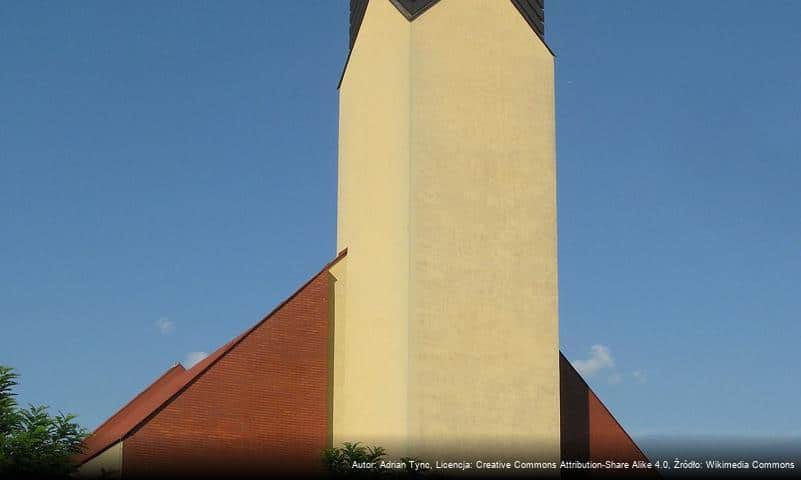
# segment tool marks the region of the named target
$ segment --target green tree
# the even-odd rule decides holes
[[[14,372],[12,368],[0,365],[0,475],[47,475],[52,476],[67,475],[76,469],[70,458],[81,452],[83,440],[88,432],[75,422],[75,415],[59,412],[55,415],[50,414],[47,406],[39,406],[31,405],[27,408],[19,408],[15,398],[14,387],[18,385],[19,375]]]

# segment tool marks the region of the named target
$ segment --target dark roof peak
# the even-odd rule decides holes
[[[544,0],[511,0],[534,31],[542,38],[544,38]],[[412,21],[440,0],[388,0],[410,21]],[[350,0],[350,47],[352,48],[357,36],[360,27],[366,11],[369,0]]]

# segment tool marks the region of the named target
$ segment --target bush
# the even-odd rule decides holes
[[[380,464],[386,454],[384,448],[375,446],[371,447],[362,446],[359,442],[354,443],[346,442],[340,447],[335,447],[324,450],[323,455],[323,462],[330,473],[339,476],[345,476],[357,474],[376,474],[386,471]],[[357,468],[353,465],[364,465],[363,467]]]

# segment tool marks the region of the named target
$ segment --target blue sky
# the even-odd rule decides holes
[[[257,321],[335,255],[337,83],[347,51],[347,1],[241,2],[0,2],[0,363],[15,366],[23,376],[20,399],[76,412],[87,426],[94,427],[174,363],[196,352],[210,352]],[[660,433],[801,437],[801,363],[797,349],[801,334],[801,47],[801,3],[790,1],[753,2],[724,0],[666,2],[550,0],[547,6],[547,40],[557,55],[557,92],[561,342],[566,355],[583,368],[591,385],[636,439]]]

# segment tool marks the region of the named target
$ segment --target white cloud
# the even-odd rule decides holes
[[[615,366],[614,360],[608,347],[601,345],[593,345],[590,350],[590,357],[586,360],[578,360],[573,362],[573,365],[582,376],[591,376],[604,369],[611,368]]]
[[[187,354],[183,363],[185,368],[190,368],[207,357],[208,357],[208,353],[200,351],[198,352],[191,352]]]
[[[643,372],[639,370],[635,370],[637,371],[632,372],[632,375],[635,379],[636,380],[641,383],[645,383],[647,380],[647,375]]]
[[[159,331],[162,335],[168,335],[175,330],[175,324],[166,317],[160,317],[155,323]]]
[[[623,379],[623,378],[619,373],[615,372],[608,377],[608,382],[611,384],[618,384],[622,383]]]

